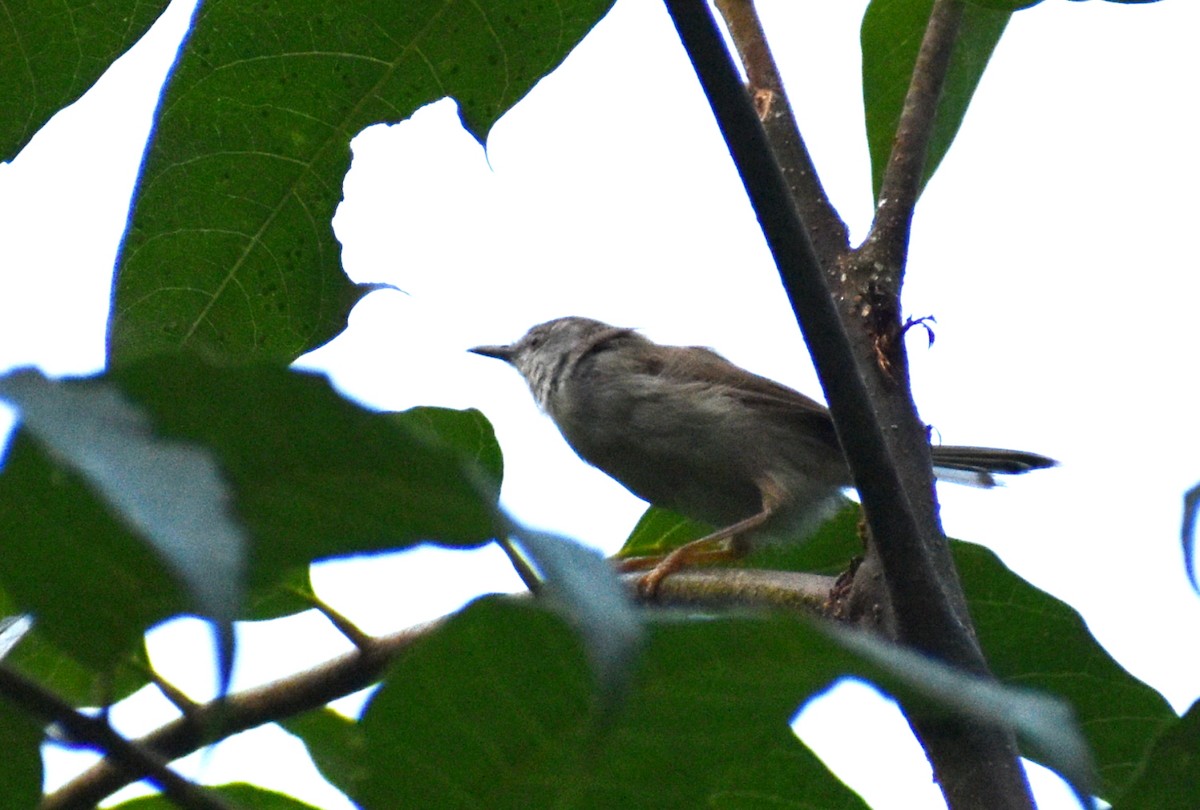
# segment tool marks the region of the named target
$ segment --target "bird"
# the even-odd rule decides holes
[[[569,315],[534,326],[513,344],[475,346],[469,352],[507,362],[523,376],[538,406],[549,416],[569,445],[583,459],[650,504],[719,528],[666,556],[642,581],[642,591],[652,593],[667,574],[699,560],[741,556],[764,539],[803,540],[829,515],[844,490],[854,485],[827,407],[799,392],[739,367],[708,347],[659,345],[633,329]],[[975,446],[932,446],[933,471],[940,479],[987,488],[997,486],[996,474],[1019,474],[1056,465],[1057,461],[1036,453]]]

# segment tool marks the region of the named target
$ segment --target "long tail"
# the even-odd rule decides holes
[[[1020,474],[1035,470],[1056,466],[1058,462],[1045,456],[1030,452],[982,447],[956,446],[933,446],[931,450],[935,475],[941,480],[985,488],[997,486],[995,474]]]

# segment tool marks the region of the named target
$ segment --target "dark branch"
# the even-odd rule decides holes
[[[900,277],[915,191],[906,196],[907,216],[881,228],[876,241],[892,227],[899,238],[885,245],[899,257],[895,264],[870,263],[863,255],[847,257],[846,271],[866,269],[863,278],[852,278],[832,296],[782,174],[774,161],[757,115],[703,0],[664,0],[707,97],[757,215],[817,370],[874,539],[867,556],[879,555],[900,642],[974,674],[987,674],[987,667],[972,630],[961,589],[936,513],[927,443],[908,389],[903,345],[898,341]],[[951,805],[956,808],[1032,807],[1012,734],[952,720],[913,723]],[[943,79],[930,79],[938,93],[914,96],[914,109],[904,115],[913,130],[910,148],[925,152],[918,120],[928,102],[935,106]],[[909,182],[913,160],[894,169],[893,186]],[[948,35],[940,30],[926,38],[932,42],[953,41],[953,25]],[[917,63],[920,69],[937,70],[926,61]],[[923,157],[916,157],[917,173],[923,165]]]
[[[367,650],[351,652],[306,671],[254,689],[228,696],[223,700],[197,706],[188,716],[167,724],[136,741],[136,746],[169,761],[184,756],[205,746],[250,728],[320,707],[331,701],[370,686],[394,657],[437,624],[433,623],[373,639]],[[103,761],[43,800],[40,810],[62,810],[66,808],[91,807],[122,787],[141,778],[138,768],[129,767],[122,761]]]
[[[172,771],[165,761],[145,748],[128,740],[116,732],[103,717],[94,717],[83,714],[41,686],[4,667],[0,667],[0,693],[15,705],[46,723],[56,725],[71,742],[94,748],[132,777],[129,782],[147,778],[156,784],[165,796],[180,807],[198,810],[228,810],[228,805],[215,794],[199,787]],[[95,803],[64,803],[61,807],[92,807]]]

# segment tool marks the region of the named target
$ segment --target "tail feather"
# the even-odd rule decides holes
[[[956,446],[936,446],[931,448],[934,471],[939,479],[978,487],[993,487],[997,485],[994,474],[1021,474],[1034,470],[1056,466],[1058,462],[1045,456],[1030,452],[982,447]]]

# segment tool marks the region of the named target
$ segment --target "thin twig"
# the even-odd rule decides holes
[[[748,90],[753,100],[766,136],[823,266],[833,268],[836,257],[848,249],[848,229],[829,200],[800,131],[778,69],[770,49],[753,0],[715,0],[715,5],[722,16],[737,49],[748,79]]]
[[[310,669],[246,691],[226,696],[223,700],[196,706],[187,717],[171,721],[134,742],[137,747],[172,761],[219,740],[260,725],[311,710],[370,686],[410,644],[442,625],[442,619],[385,636],[374,637],[364,650],[345,654]],[[664,580],[653,601],[657,605],[788,609],[819,612],[828,596],[834,578],[812,574],[731,569],[677,572]],[[40,810],[91,807],[115,791],[140,778],[137,769],[106,761],[99,763],[44,799]],[[639,597],[636,588],[631,587],[631,596]],[[631,583],[639,577],[632,574]]]
[[[5,667],[0,666],[0,695],[46,723],[58,726],[72,742],[95,748],[131,776],[130,782],[145,778],[155,783],[166,797],[180,807],[198,810],[229,810],[229,806],[214,793],[198,786],[180,776],[170,769],[165,761],[140,744],[129,741],[114,730],[105,718],[85,715],[40,685]],[[62,808],[91,807],[96,803],[63,803]]]
[[[197,707],[190,717],[172,721],[136,741],[136,746],[169,760],[177,759],[212,743],[257,726],[312,709],[370,686],[398,653],[439,624],[435,622],[373,639],[369,652],[353,651],[298,674]],[[110,794],[141,777],[135,770],[104,760],[44,799],[40,810],[61,810],[65,808],[92,807]]]
[[[920,190],[938,107],[963,14],[963,3],[959,0],[935,0],[928,25],[918,53],[888,162],[883,175],[875,219],[870,232],[861,249],[864,259],[863,265],[885,267],[897,271],[887,277],[893,288],[883,291],[887,295],[899,296],[914,209]]]
[[[310,591],[293,590],[293,592],[304,600],[323,615],[327,620],[361,652],[366,652],[375,641],[373,637],[362,630],[347,617]]]

